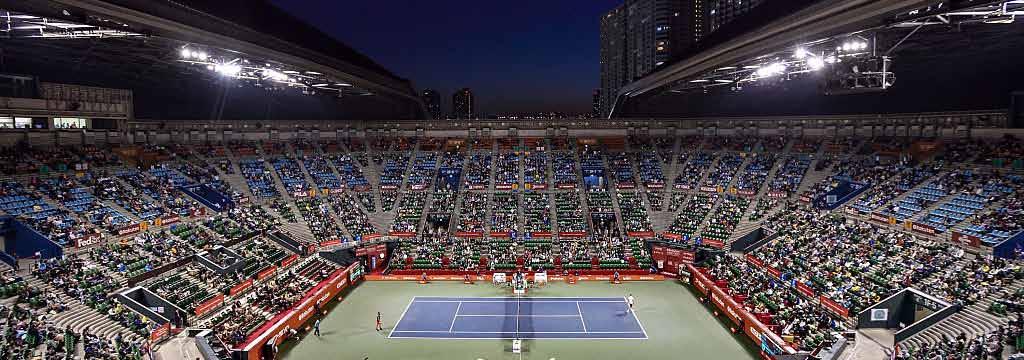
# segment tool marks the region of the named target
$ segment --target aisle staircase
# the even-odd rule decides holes
[[[916,348],[925,343],[935,344],[942,341],[943,337],[956,338],[959,334],[964,334],[969,338],[995,331],[1009,323],[1013,319],[1012,315],[1001,317],[987,312],[988,307],[997,300],[1024,288],[1024,279],[1017,279],[1009,286],[993,292],[973,305],[966,306],[957,313],[929,327],[903,342],[903,346]]]

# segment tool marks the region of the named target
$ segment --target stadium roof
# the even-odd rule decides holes
[[[136,88],[140,83],[157,84],[180,81],[183,77],[216,79],[226,71],[260,87],[297,90],[309,94],[335,94],[339,97],[374,97],[373,106],[384,104],[398,111],[390,118],[423,118],[425,111],[410,82],[392,73],[366,56],[263,0],[175,1],[155,0],[14,0],[6,2],[0,10],[0,36],[6,37],[0,48],[9,64],[43,64],[37,71],[31,66],[12,66],[20,72],[52,74],[50,70],[73,69],[75,73],[62,75],[74,79],[85,79],[83,71],[96,72],[104,83],[91,85]]]
[[[612,117],[652,117],[735,114],[737,99],[754,87],[785,82],[784,88],[819,86],[814,92],[821,96],[825,86],[810,83],[823,79],[812,71],[822,68],[822,63],[840,61],[853,64],[867,58],[889,57],[896,66],[900,90],[936,84],[910,81],[934,75],[933,70],[923,67],[931,61],[943,58],[955,72],[977,65],[990,66],[992,57],[1005,58],[1006,43],[1024,30],[1020,22],[1014,23],[1015,16],[1024,12],[1024,1],[961,0],[957,1],[915,0],[872,1],[868,0],[784,0],[761,6],[698,43],[687,56],[662,67],[657,71],[623,87],[619,92]],[[698,94],[721,90],[737,94],[723,107],[720,100],[702,99]],[[859,52],[864,56],[846,58],[840,47],[852,39],[867,47]],[[904,106],[889,111],[939,111],[944,109],[907,107],[908,97],[888,97],[891,102]],[[762,107],[747,108],[761,114],[800,115],[792,111],[775,111],[760,93]],[[1011,85],[1001,83],[1006,79],[989,78],[989,87],[1004,90]],[[784,68],[772,81],[758,71],[769,73],[772,65]],[[950,80],[947,73],[943,81],[964,83],[976,81],[969,75]],[[811,111],[828,112],[838,109],[836,101],[822,101],[831,104]],[[812,95],[810,91],[796,96],[789,94],[790,100],[808,100]],[[877,108],[880,101],[873,101],[871,111],[887,111]],[[809,61],[815,54],[818,60],[813,64]],[[1009,98],[1005,91],[1000,99]],[[719,105],[705,106],[714,101]]]

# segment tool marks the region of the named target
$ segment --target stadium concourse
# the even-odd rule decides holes
[[[491,359],[511,357],[500,344],[468,338],[527,339],[523,358],[575,358],[613,354],[655,358],[687,353],[738,358],[843,353],[846,358],[864,358],[865,339],[847,347],[847,339],[889,300],[911,288],[930,316],[908,315],[895,330],[895,359],[991,359],[1015,353],[1021,341],[1024,277],[1019,261],[1024,223],[1024,143],[1018,138],[707,136],[432,137],[414,136],[261,139],[134,145],[29,146],[23,143],[2,149],[4,175],[0,195],[4,231],[18,261],[3,272],[0,359],[57,358],[164,359],[195,354],[220,358],[308,358],[328,356],[441,359],[456,353]],[[496,273],[544,274],[548,281],[528,289],[524,299],[513,298],[511,290],[490,284]],[[637,310],[626,318],[624,296],[636,295]],[[385,332],[370,331],[376,313],[381,311]],[[473,316],[502,318],[502,326],[474,320]],[[194,353],[176,345],[185,337]],[[312,335],[314,321],[324,333]]]

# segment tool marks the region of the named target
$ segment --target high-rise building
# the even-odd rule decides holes
[[[601,90],[600,113],[601,117],[606,116],[611,109],[620,88],[626,84],[650,74],[660,67],[679,58],[699,39],[703,14],[700,10],[705,0],[626,0],[624,4],[605,14],[601,20]]]
[[[464,88],[454,92],[452,99],[452,117],[459,119],[471,119],[476,112],[473,92],[468,88]]]
[[[591,118],[600,118],[601,116],[600,110],[601,98],[601,89],[598,88],[593,91],[592,100],[592,109]]]
[[[428,113],[432,116],[433,119],[441,119],[442,115],[441,108],[441,99],[440,94],[436,91],[432,89],[424,89],[421,95],[422,101],[423,101]]]
[[[599,107],[599,117],[606,117],[611,110],[612,104],[620,88],[629,82],[626,73],[626,16],[625,3],[602,16],[600,23],[600,67],[601,97]]]
[[[733,21],[745,13],[767,1],[765,0],[705,0],[705,11],[704,15],[706,19],[706,34],[711,34],[723,26]]]

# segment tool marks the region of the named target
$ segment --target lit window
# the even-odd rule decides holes
[[[60,129],[75,128],[86,128],[86,119],[80,118],[54,118],[54,128]]]

